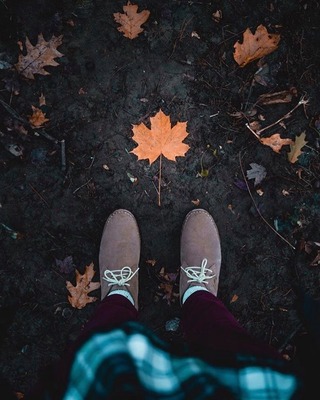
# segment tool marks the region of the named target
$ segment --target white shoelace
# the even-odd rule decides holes
[[[128,283],[137,272],[138,272],[139,268],[138,268],[133,272],[131,268],[132,267],[126,266],[119,270],[105,270],[104,273],[103,279],[109,282],[108,286],[116,285],[121,286],[130,286],[130,284]]]
[[[190,266],[185,268],[181,267],[181,268],[186,274],[188,278],[191,278],[187,281],[190,283],[192,282],[203,283],[207,284],[209,279],[216,277],[216,273],[215,275],[209,268],[206,268],[208,262],[206,258],[204,258],[201,263],[201,266]]]

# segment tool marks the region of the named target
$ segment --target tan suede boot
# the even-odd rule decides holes
[[[181,259],[180,278],[180,298],[182,303],[184,301],[183,297],[187,289],[193,286],[202,287],[217,296],[221,263],[221,248],[219,235],[217,227],[211,215],[205,209],[196,209],[189,212],[185,218],[182,229],[181,238],[181,244],[180,255]]]
[[[140,237],[138,225],[136,220],[132,213],[124,209],[118,209],[109,216],[105,224],[100,245],[99,262],[101,289],[101,300],[112,291],[119,290],[125,291],[124,295],[130,300],[133,299],[134,305],[138,310],[138,276],[140,253]],[[130,293],[129,297],[126,293]]]

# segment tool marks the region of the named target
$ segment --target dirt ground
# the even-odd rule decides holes
[[[309,305],[320,297],[319,251],[320,195],[320,3],[316,1],[173,1],[137,1],[140,10],[150,10],[150,16],[138,37],[131,40],[119,33],[112,14],[121,11],[125,1],[113,0],[24,0],[0,0],[0,59],[13,67],[0,70],[0,244],[1,303],[0,358],[0,376],[15,391],[26,392],[36,380],[39,369],[59,358],[68,342],[75,339],[99,302],[89,304],[81,310],[73,308],[68,301],[67,280],[75,284],[75,268],[82,272],[92,262],[98,271],[98,252],[103,225],[109,214],[117,208],[127,208],[137,217],[142,237],[140,272],[140,319],[167,341],[180,341],[182,334],[179,324],[171,329],[166,322],[180,318],[180,305],[177,297],[180,231],[186,212],[198,207],[208,210],[216,220],[222,240],[222,261],[219,296],[250,333],[265,340],[294,360],[297,354],[293,339],[309,332],[306,316],[316,324],[320,313],[309,315],[314,308],[308,306],[302,315],[300,292],[308,294]],[[150,127],[150,119],[161,109],[173,122],[187,121],[189,151],[175,162],[162,159],[161,205],[157,201],[159,160],[152,164],[129,153],[138,145],[132,139],[132,125],[143,123]],[[34,46],[40,32],[46,40],[63,34],[63,44],[57,48],[64,56],[56,59],[59,65],[46,67],[50,75],[36,75],[34,80],[24,78],[14,67],[20,53],[18,41],[24,44],[27,36]],[[281,36],[278,50],[242,68],[233,59],[234,45],[248,27],[254,31],[261,24]],[[305,131],[307,144],[296,162],[288,161],[289,146],[284,146],[279,153],[262,144],[245,125],[258,120],[263,128],[280,119],[297,105],[289,117],[264,131],[263,138],[278,133],[293,140]],[[33,129],[28,122],[33,106],[37,107],[42,93],[47,103],[40,108],[49,120],[41,129]],[[290,102],[265,105],[257,102],[260,95],[282,91],[294,93]],[[252,162],[265,168],[266,176],[257,186],[246,176]],[[64,274],[60,261],[72,256],[71,271]],[[66,166],[63,161],[63,140],[65,144]],[[309,101],[298,106],[301,98]],[[99,297],[99,290],[90,294]]]

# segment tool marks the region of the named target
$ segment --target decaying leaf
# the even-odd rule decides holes
[[[253,61],[261,58],[269,54],[277,49],[280,39],[280,34],[272,34],[268,32],[265,26],[259,25],[256,30],[254,34],[251,32],[250,28],[247,28],[243,35],[243,41],[241,44],[238,40],[234,45],[235,50],[233,54],[235,60],[240,67],[243,67]]]
[[[126,38],[132,39],[136,38],[142,31],[143,33],[143,28],[141,28],[141,25],[146,22],[150,15],[150,11],[144,10],[138,13],[138,5],[131,4],[129,0],[127,5],[123,6],[124,13],[113,13],[114,20],[121,25],[117,28],[119,32],[123,33]]]
[[[320,266],[320,251],[319,249],[316,256],[310,264],[310,266]]]
[[[236,294],[235,293],[232,297],[231,302],[230,300],[230,304],[236,302],[238,299],[238,295]]]
[[[263,138],[260,139],[260,142],[265,145],[271,147],[273,151],[277,152],[275,153],[280,153],[282,146],[287,145],[291,145],[294,143],[292,139],[287,138],[283,139],[281,138],[279,133],[276,133],[269,137]]]
[[[170,117],[166,115],[160,110],[155,116],[150,118],[151,126],[151,130],[143,123],[133,126],[132,130],[134,134],[132,138],[139,145],[130,152],[134,154],[140,159],[149,159],[149,163],[152,164],[161,154],[170,160],[175,161],[177,156],[184,156],[190,147],[190,146],[182,142],[189,134],[186,130],[187,122],[178,122],[175,126],[171,127]]]
[[[19,73],[29,79],[35,79],[34,74],[49,75],[50,73],[43,68],[46,66],[58,66],[59,64],[55,60],[55,58],[61,57],[64,55],[58,51],[57,47],[61,45],[62,41],[63,35],[56,37],[53,35],[51,39],[47,42],[43,36],[41,32],[38,36],[38,43],[34,46],[32,45],[28,37],[26,37],[25,46],[26,46],[27,54],[26,55],[20,54],[19,56],[18,63],[15,64],[15,67]]]
[[[42,92],[39,98],[39,106],[41,107],[45,105],[46,105],[46,101],[45,97],[43,93]]]
[[[34,129],[42,127],[44,123],[48,122],[49,120],[42,111],[42,110],[32,105],[33,114],[30,116],[28,116],[29,121],[31,125]]]
[[[68,274],[74,271],[75,270],[75,266],[73,261],[73,257],[72,256],[68,256],[62,260],[56,259],[55,258],[56,265],[61,273]]]
[[[158,287],[160,290],[160,294],[162,298],[166,300],[169,305],[175,302],[178,297],[179,297],[179,293],[175,290],[176,288],[177,273],[170,273],[166,272],[164,268],[161,268],[160,272],[159,273],[159,277],[162,282],[160,283]]]
[[[302,150],[301,149],[309,142],[305,141],[306,134],[304,130],[298,137],[297,135],[293,144],[290,144],[290,151],[288,154],[288,158],[289,162],[294,163],[298,160],[298,157],[302,154]]]
[[[292,88],[289,90],[287,90],[273,93],[265,94],[260,95],[256,103],[262,105],[268,105],[291,102],[293,97],[297,95],[297,91],[296,88]]]
[[[97,299],[97,297],[89,296],[87,295],[91,292],[98,289],[100,286],[100,282],[92,282],[93,277],[95,273],[94,268],[94,264],[92,263],[86,267],[85,272],[82,276],[77,269],[76,272],[76,286],[73,286],[71,282],[69,281],[66,282],[66,286],[71,296],[67,296],[69,301],[73,308],[81,309],[85,307],[89,303],[95,302]]]
[[[247,170],[247,178],[250,179],[254,179],[254,186],[255,186],[261,183],[264,178],[265,178],[267,174],[266,169],[262,166],[258,164],[254,163],[250,163],[251,170]]]

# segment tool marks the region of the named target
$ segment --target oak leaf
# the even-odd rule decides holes
[[[247,28],[243,35],[243,41],[241,44],[238,40],[234,45],[235,50],[233,54],[234,59],[240,67],[244,67],[249,63],[257,59],[259,59],[269,54],[277,49],[280,39],[280,34],[272,34],[268,32],[265,26],[259,25],[256,30],[254,34],[251,32],[250,28]]]
[[[138,5],[132,4],[128,1],[127,5],[123,6],[123,14],[118,12],[113,14],[115,21],[122,25],[117,28],[119,32],[123,33],[126,38],[132,39],[136,38],[142,31],[143,33],[143,28],[141,28],[141,25],[146,22],[150,15],[150,11],[144,10],[138,13]]]
[[[265,145],[271,147],[273,151],[277,152],[275,153],[280,153],[282,146],[287,145],[291,145],[294,143],[292,139],[287,138],[283,139],[281,138],[279,133],[276,133],[269,137],[263,138],[260,139],[260,142]]]
[[[70,294],[71,295],[67,297],[69,301],[73,308],[81,309],[89,303],[95,302],[98,297],[88,296],[89,293],[99,288],[100,286],[100,282],[92,282],[93,277],[95,273],[94,268],[94,264],[92,263],[86,267],[85,272],[82,276],[77,269],[76,272],[76,286],[73,286],[70,281],[66,281],[66,286]]]
[[[55,58],[61,57],[64,55],[58,51],[57,47],[61,45],[62,41],[63,35],[56,37],[53,35],[51,39],[47,42],[43,36],[41,32],[38,36],[38,43],[34,46],[32,45],[28,37],[26,37],[25,46],[26,46],[27,54],[26,55],[20,54],[19,56],[18,63],[15,64],[15,67],[19,73],[29,79],[35,79],[34,74],[49,75],[50,73],[43,68],[46,66],[55,66],[59,65]]]
[[[150,118],[151,126],[151,130],[143,123],[133,126],[132,130],[134,134],[132,138],[138,145],[135,149],[130,152],[134,153],[137,156],[139,160],[144,159],[149,159],[149,163],[152,164],[161,154],[170,160],[175,161],[177,156],[184,156],[190,147],[190,146],[182,142],[188,135],[186,128],[187,122],[178,122],[175,126],[171,127],[170,117],[164,114],[161,109],[155,116]]]
[[[299,156],[303,153],[301,149],[308,143],[305,139],[306,135],[305,132],[303,132],[298,136],[297,135],[293,144],[290,144],[290,151],[288,154],[288,159],[291,163],[295,163],[298,159]]]
[[[45,112],[44,114],[41,109],[36,107],[32,105],[33,114],[31,116],[27,116],[29,117],[29,121],[31,125],[34,129],[42,127],[44,123],[48,122],[49,120],[50,119],[46,118]]]

